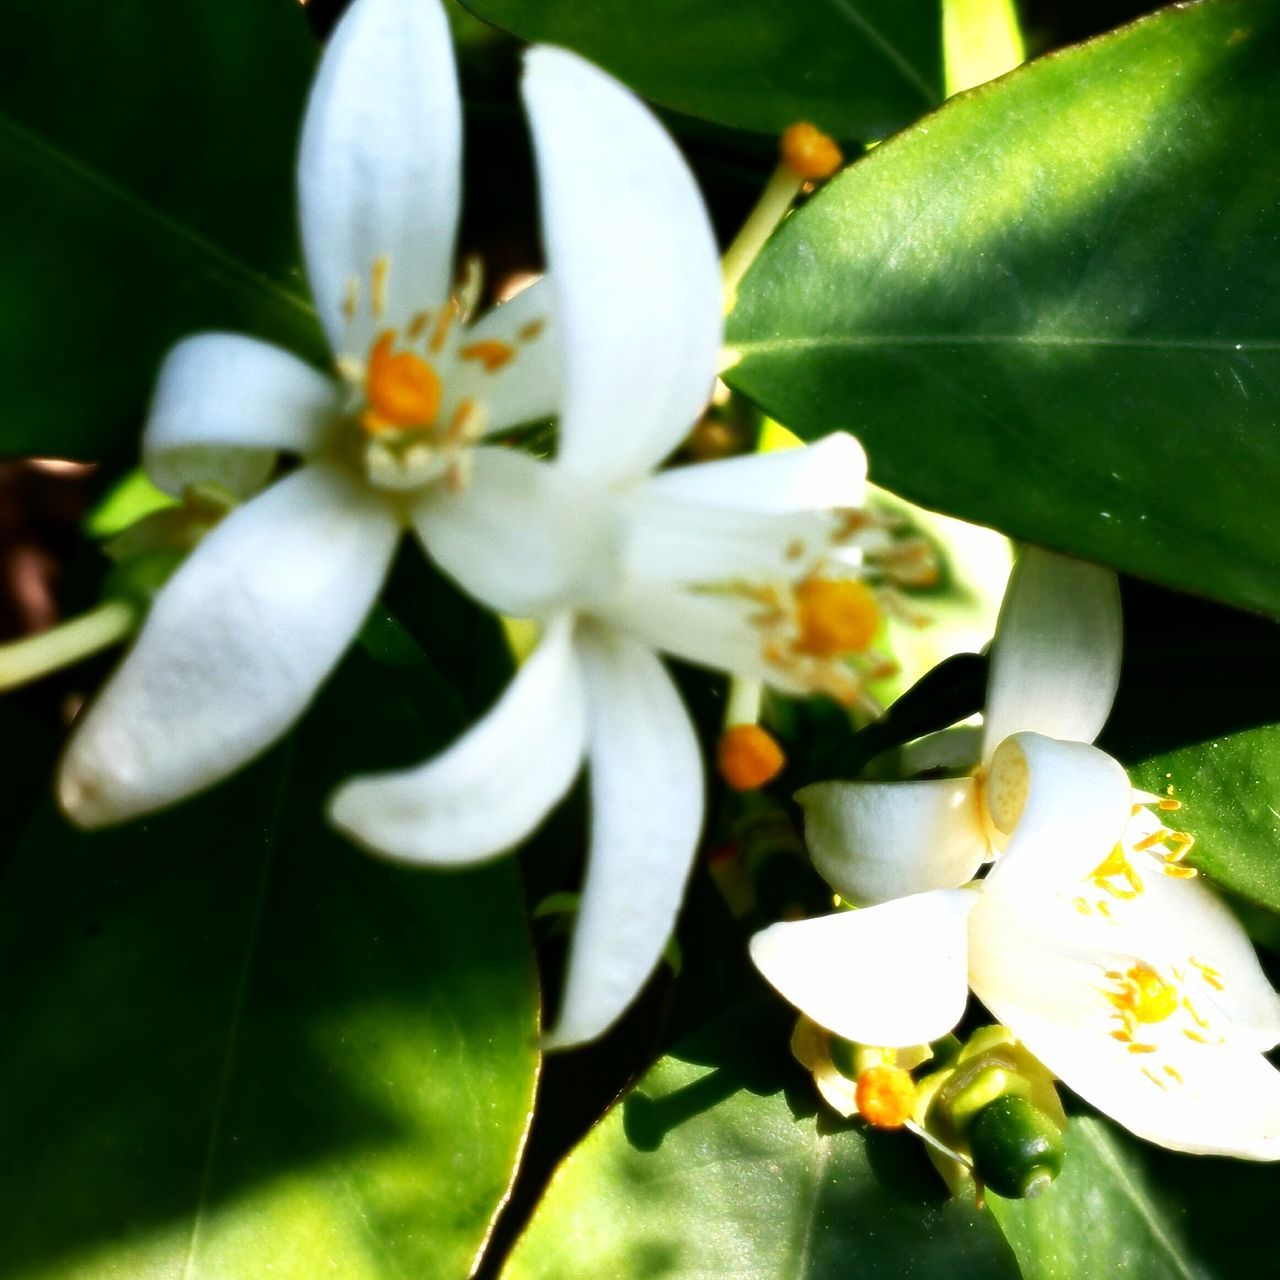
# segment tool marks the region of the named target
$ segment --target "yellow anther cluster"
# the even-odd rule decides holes
[[[880,615],[875,595],[867,585],[859,580],[812,577],[801,583],[795,590],[798,628],[797,652],[823,658],[865,651],[873,641],[880,624]]]
[[[380,334],[371,350],[365,386],[369,407],[361,420],[362,427],[371,433],[392,428],[421,428],[433,425],[439,411],[442,391],[441,380],[430,364],[412,352],[394,350],[397,334],[390,329]]]

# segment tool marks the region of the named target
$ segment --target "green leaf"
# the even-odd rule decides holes
[[[841,138],[879,138],[942,101],[941,13],[938,0],[745,0],[729,6],[717,0],[591,0],[464,0],[477,15],[528,40],[562,44],[592,59],[636,90],[664,106],[730,126],[775,134],[804,119]]]
[[[0,206],[0,337],[10,370],[0,451],[92,458],[125,454],[136,440],[156,364],[169,343],[198,328],[220,327],[253,332],[318,355],[318,328],[298,275],[293,193],[295,139],[314,55],[303,15],[294,0],[221,0],[216,4],[175,4],[167,0],[43,0],[7,5],[0,28],[0,183],[10,195]]]
[[[1194,1280],[1204,1274],[1188,1257],[1178,1208],[1167,1205],[1159,1191],[1153,1189],[1128,1140],[1121,1140],[1102,1120],[1073,1116],[1067,1134],[1067,1151],[1063,1174],[1046,1192],[1034,1200],[1008,1201],[989,1194],[988,1203],[1016,1254],[1024,1280],[1095,1280],[1100,1276],[1148,1280]]]
[[[995,1227],[967,1204],[947,1201],[916,1140],[905,1134],[874,1134],[816,1119],[805,1076],[784,1054],[790,1028],[775,1007],[719,1023],[660,1061],[565,1161],[503,1272],[503,1280],[559,1280],[567,1276],[607,1276],[611,1280],[681,1280],[732,1275],[740,1280],[807,1280],[852,1277],[1015,1277],[1017,1272]]]
[[[258,767],[200,801],[113,833],[80,837],[47,811],[21,836],[0,897],[0,1090],[6,1098],[0,1133],[6,1154],[0,1185],[6,1212],[4,1275],[20,1280],[85,1280],[160,1275],[206,1280],[246,1277],[455,1280],[468,1274],[512,1177],[530,1113],[536,1068],[537,997],[517,872],[511,860],[457,876],[410,871],[374,860],[328,832],[320,816],[323,796],[350,769],[405,764],[457,731],[457,720],[422,723],[415,708],[437,709],[449,690],[429,666],[382,666],[357,649],[294,737]]]
[[[728,380],[803,437],[847,427],[866,443],[876,481],[923,505],[1234,603],[1280,612],[1280,524],[1272,516],[1280,443],[1275,427],[1280,379],[1280,250],[1274,214],[1280,186],[1269,119],[1280,85],[1280,14],[1268,0],[1205,0],[1170,8],[1121,31],[1031,64],[960,98],[867,155],[786,222],[742,282],[727,339],[742,355]]]

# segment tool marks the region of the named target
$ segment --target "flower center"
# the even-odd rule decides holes
[[[1151,968],[1138,963],[1126,971],[1117,980],[1120,986],[1107,996],[1127,1029],[1132,1023],[1153,1024],[1164,1022],[1176,1012],[1179,1004],[1179,994],[1175,986],[1167,982]]]
[[[361,426],[371,435],[392,428],[429,428],[433,426],[440,408],[442,385],[439,376],[431,365],[411,351],[394,352],[397,335],[394,330],[385,330],[378,337],[371,351],[365,385],[369,406],[361,417]]]
[[[880,614],[873,591],[861,580],[812,577],[799,584],[795,591],[797,631],[795,646],[797,652],[821,658],[829,658],[846,653],[858,653],[868,649],[880,624]]]

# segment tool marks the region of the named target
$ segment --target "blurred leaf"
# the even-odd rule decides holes
[[[937,105],[942,99],[941,15],[938,0],[793,0],[784,6],[773,0],[742,0],[731,6],[715,0],[591,0],[464,0],[477,15],[528,40],[564,45],[592,59],[637,91],[664,106],[732,126],[774,134],[804,119],[841,138],[878,138]]]
[[[1274,215],[1280,184],[1270,120],[1280,81],[1280,14],[1268,0],[1209,0],[1171,8],[1112,35],[1035,63],[961,97],[853,166],[786,222],[743,281],[727,339],[743,356],[727,378],[768,412],[808,438],[847,427],[866,443],[876,481],[918,503],[1223,600],[1280,612],[1280,523],[1270,517],[1280,460],[1276,421],[1280,360],[1280,248]]]
[[[0,1182],[6,1209],[4,1274],[17,1280],[99,1280],[123,1276],[246,1277],[457,1280],[467,1274],[510,1183],[532,1106],[538,1001],[515,863],[454,875],[409,871],[376,861],[329,833],[321,818],[322,797],[351,769],[405,764],[457,732],[456,718],[420,719],[444,705],[448,688],[430,666],[383,667],[357,649],[292,740],[253,770],[198,801],[118,831],[86,838],[47,811],[22,835],[0,895],[0,1086],[6,1099],[0,1133],[7,1156]]]
[[[142,468],[135,468],[122,477],[104,496],[89,514],[85,524],[86,532],[95,539],[107,539],[123,531],[149,514],[176,504],[176,500],[153,485]]]
[[[803,1072],[786,1056],[790,1015],[772,1004],[717,1023],[661,1060],[565,1161],[503,1272],[503,1280],[548,1280],[580,1275],[622,1280],[684,1280],[731,1275],[739,1280],[903,1277],[1016,1277],[1016,1269],[996,1229],[969,1205],[947,1201],[916,1140],[905,1134],[870,1134],[846,1127],[830,1132],[825,1119],[815,1120]],[[783,1091],[787,1082],[798,1087],[794,1105]]]
[[[6,6],[0,28],[0,183],[10,195],[0,206],[0,236],[6,246],[0,271],[0,336],[11,371],[0,451],[95,459],[125,453],[135,442],[156,365],[166,346],[187,332],[206,327],[242,328],[316,354],[318,330],[298,274],[292,198],[295,139],[314,53],[295,0],[221,0],[216,4],[175,4],[168,0],[18,0]]]
[[[1166,1204],[1162,1195],[1151,1187],[1140,1162],[1132,1153],[1129,1141],[1119,1139],[1105,1122],[1094,1118],[1073,1116],[1067,1134],[1067,1154],[1062,1176],[1044,1193],[1034,1200],[1008,1201],[989,1193],[988,1204],[1016,1254],[1024,1280],[1095,1280],[1100,1276],[1142,1280],[1188,1280],[1204,1274],[1188,1257],[1178,1209]]]
[[[943,27],[946,94],[950,97],[1002,75],[1019,65],[1026,57],[1016,10],[1012,0],[943,0]]]

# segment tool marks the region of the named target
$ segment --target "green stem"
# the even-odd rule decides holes
[[[742,677],[733,677],[730,682],[724,720],[725,729],[737,724],[756,724],[759,718],[763,693],[763,682],[758,679]]]
[[[726,252],[722,262],[725,312],[732,310],[740,281],[771,235],[789,211],[805,181],[784,163],[778,165],[765,187],[757,203]]]
[[[16,687],[76,663],[125,639],[136,628],[138,616],[134,608],[120,601],[106,601],[87,613],[39,634],[0,646],[0,690]]]

